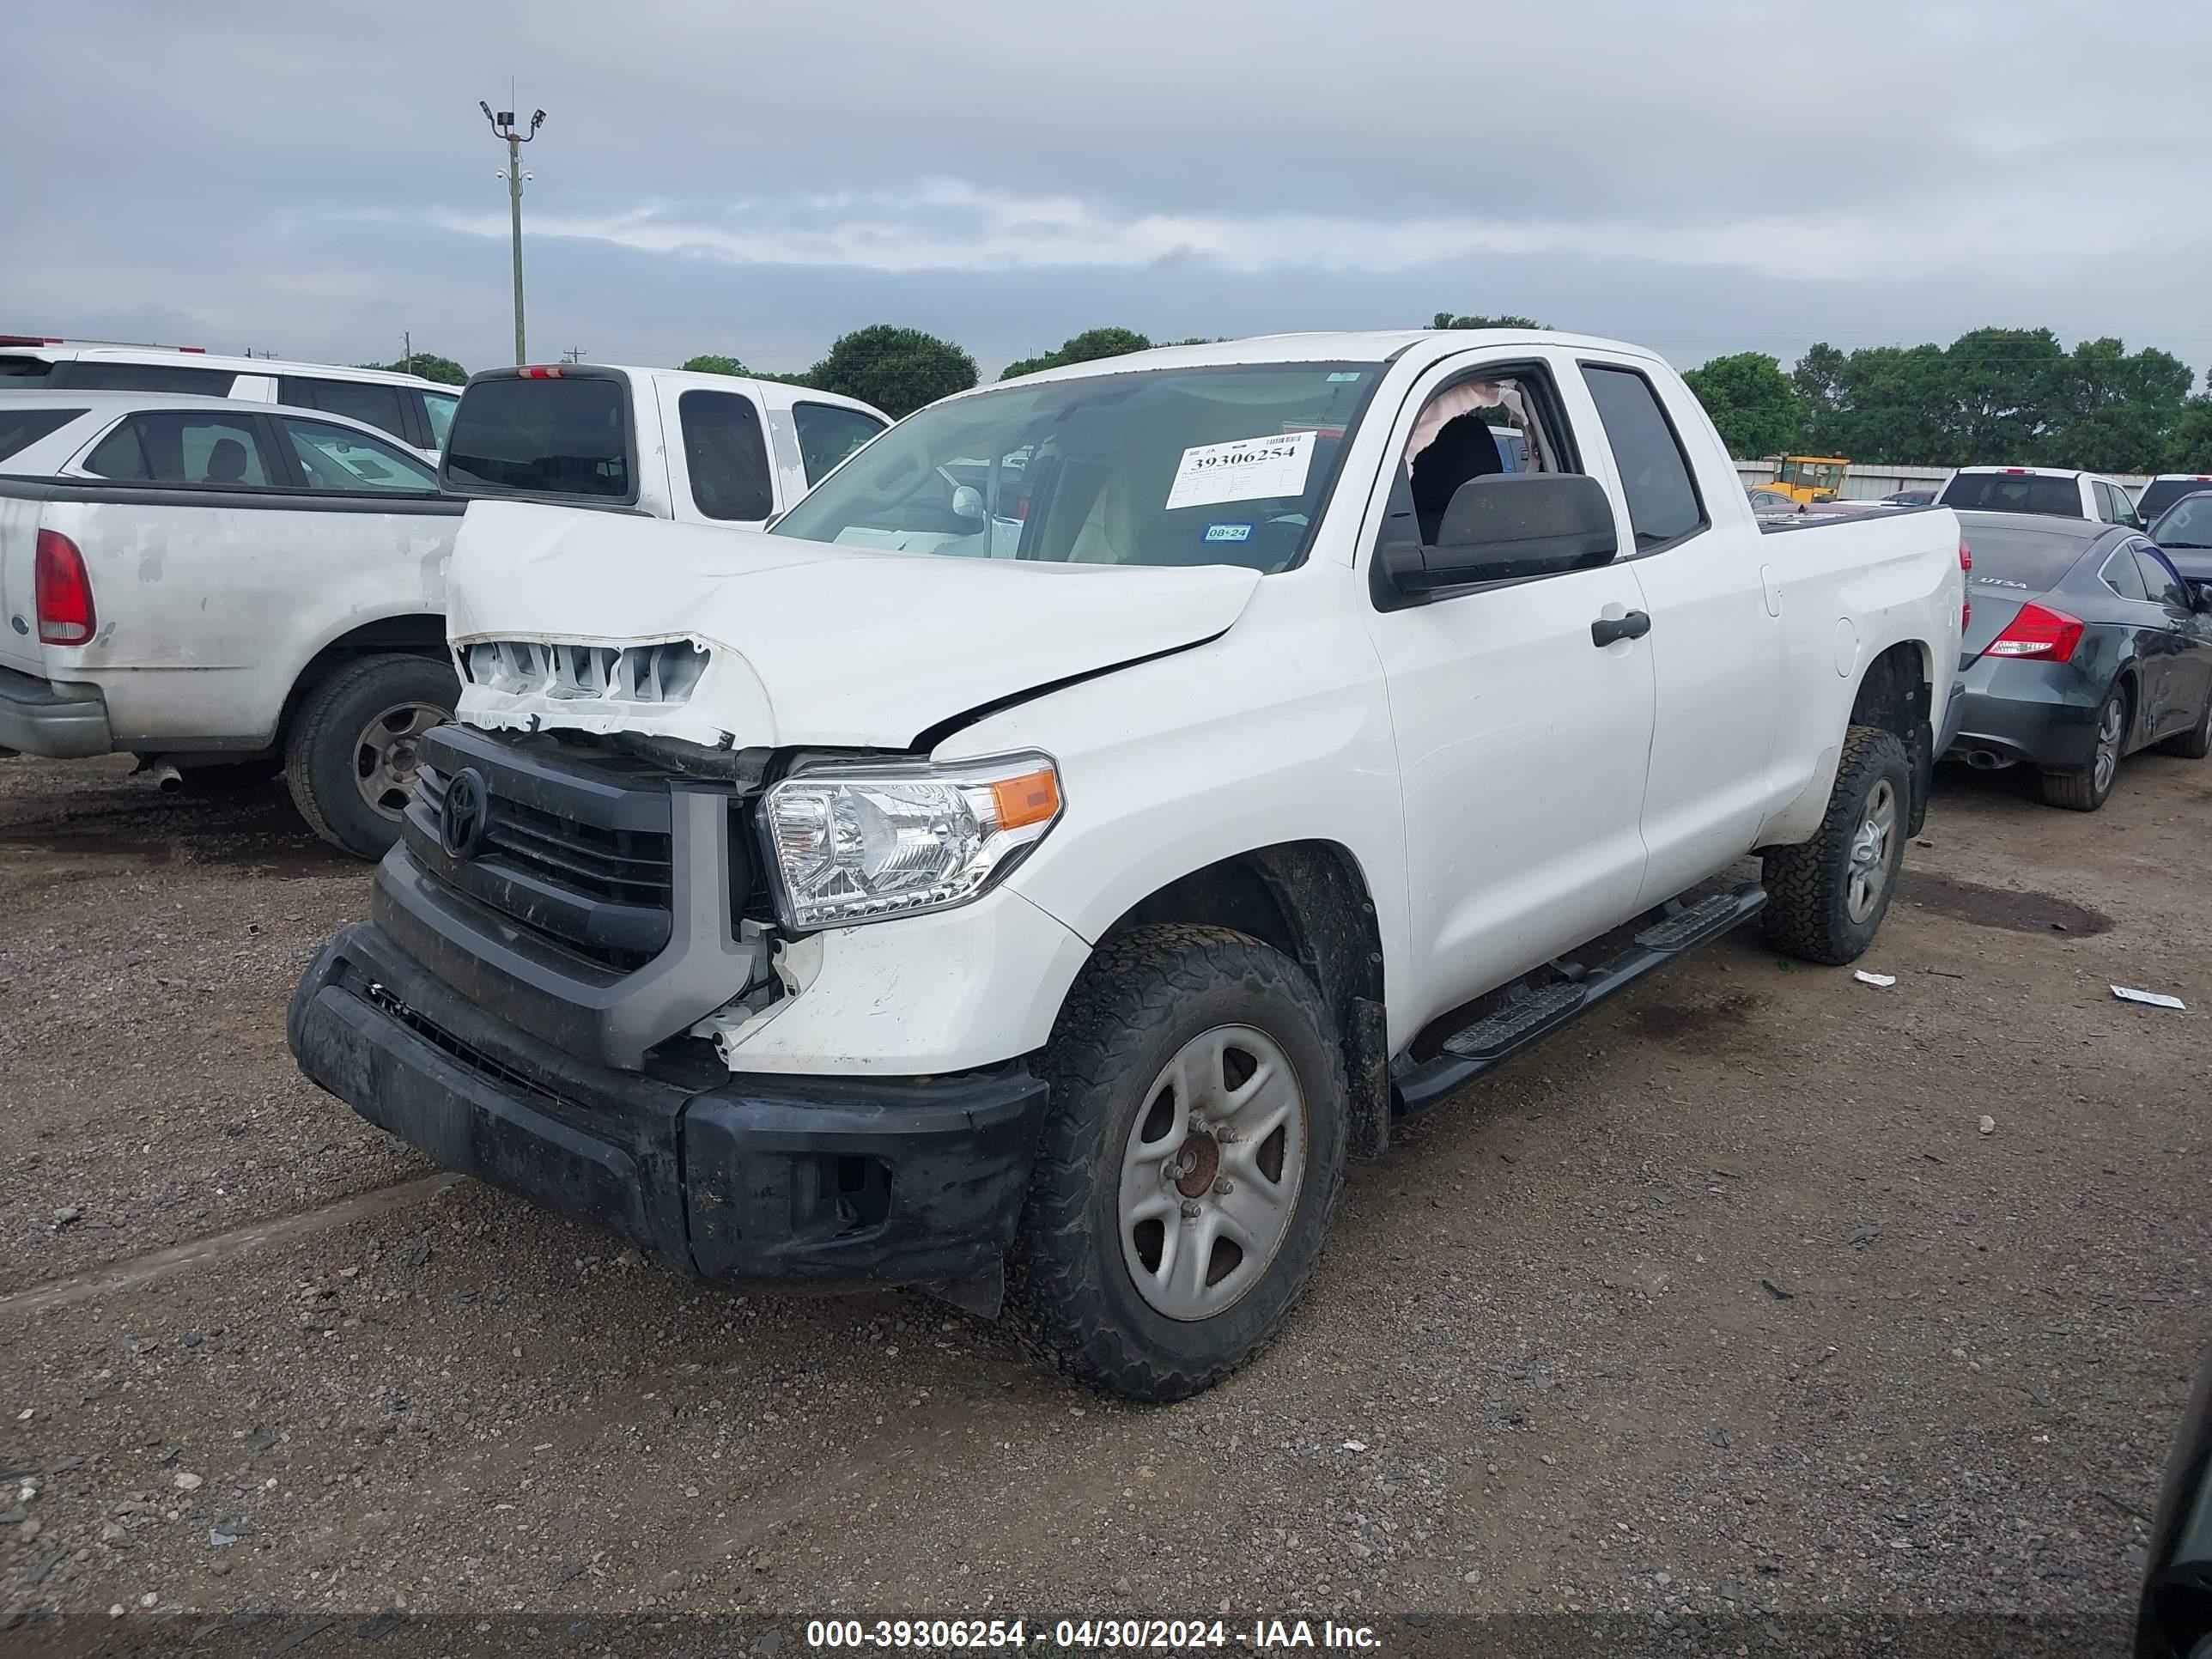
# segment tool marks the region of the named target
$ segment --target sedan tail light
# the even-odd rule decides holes
[[[36,537],[34,559],[34,602],[40,643],[76,647],[90,642],[96,630],[96,617],[91,586],[81,551],[70,539],[54,531],[40,529]]]
[[[1999,635],[1985,647],[1984,655],[2059,662],[2069,661],[2084,631],[2085,623],[2073,616],[2033,603],[2026,604]]]

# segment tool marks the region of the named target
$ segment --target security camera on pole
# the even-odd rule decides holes
[[[513,112],[493,112],[488,102],[480,101],[480,108],[495,132],[509,147],[509,161],[505,171],[495,174],[508,184],[511,206],[515,359],[518,367],[526,362],[521,231],[521,201],[523,183],[532,177],[520,167],[519,146],[534,138],[546,115],[542,109],[532,112],[527,133],[517,131]]]

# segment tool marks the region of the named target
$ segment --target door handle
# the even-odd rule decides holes
[[[1604,647],[1617,641],[1640,639],[1649,633],[1652,624],[1649,614],[1640,611],[1630,611],[1620,618],[1599,618],[1590,624],[1590,633],[1594,646]]]

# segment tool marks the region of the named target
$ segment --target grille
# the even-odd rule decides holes
[[[419,766],[417,798],[408,811],[404,831],[410,854],[451,887],[540,940],[602,969],[626,974],[659,956],[672,938],[673,872],[665,780],[597,769],[571,772],[539,764],[525,769],[460,728],[446,726],[425,741]],[[445,848],[441,831],[450,780],[462,765],[472,765],[487,781],[488,809],[483,832],[471,856],[456,860]]]
[[[687,641],[622,647],[577,643],[497,641],[472,643],[461,654],[463,671],[471,683],[502,694],[673,706],[687,702],[709,661],[709,652]]]

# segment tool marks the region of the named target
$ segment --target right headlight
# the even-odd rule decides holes
[[[1027,753],[939,768],[925,763],[823,763],[795,772],[769,788],[761,808],[763,835],[776,867],[779,909],[787,926],[816,930],[945,908],[974,900],[1048,833],[1063,810],[1055,766],[1045,755]]]

